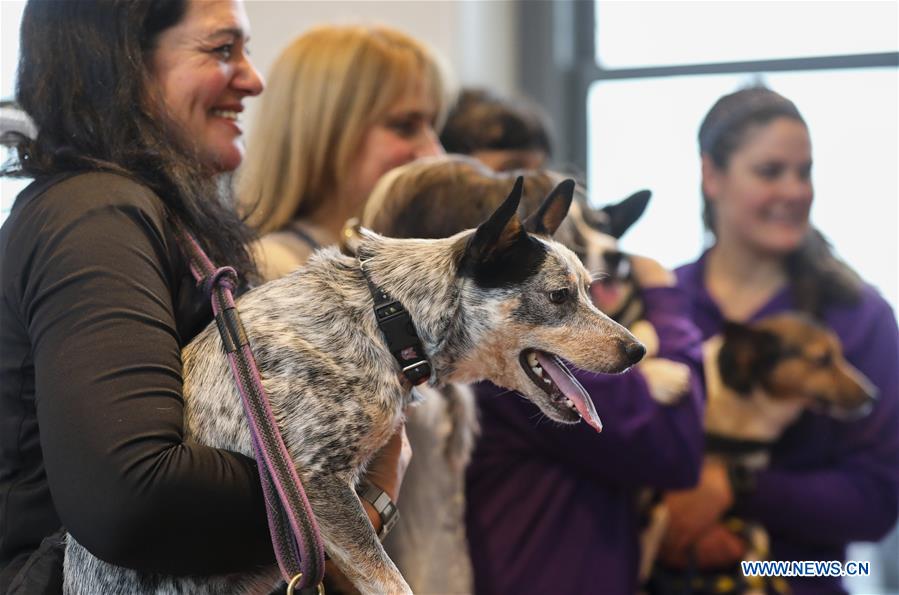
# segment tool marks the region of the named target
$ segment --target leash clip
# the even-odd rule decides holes
[[[286,595],[293,595],[297,593],[301,595],[305,592],[309,592],[312,588],[307,588],[297,591],[296,588],[302,578],[303,573],[301,572],[292,577],[287,586]],[[316,590],[317,595],[325,595],[325,591],[323,583],[318,583]]]

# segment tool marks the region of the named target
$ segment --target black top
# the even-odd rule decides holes
[[[181,348],[212,320],[209,302],[196,290],[159,198],[147,188],[125,177],[106,173],[87,173],[35,182],[20,195],[0,232],[0,551],[0,592],[4,592],[41,540],[63,526],[94,554],[112,563],[147,571],[200,574],[242,570],[274,561],[255,461],[242,455],[183,442]]]

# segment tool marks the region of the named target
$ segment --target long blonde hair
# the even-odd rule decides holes
[[[366,132],[385,115],[393,104],[421,84],[442,114],[445,103],[443,75],[437,60],[427,48],[404,33],[382,26],[328,26],[317,27],[300,36],[283,51],[269,74],[267,87],[258,107],[258,117],[248,144],[247,158],[238,178],[238,194],[249,221],[261,234],[280,229],[294,219],[315,212],[326,197],[338,193],[350,174],[348,170]]]

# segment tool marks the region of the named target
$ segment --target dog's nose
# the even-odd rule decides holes
[[[635,341],[623,341],[622,344],[623,351],[630,365],[633,365],[640,361],[644,356],[646,352],[646,348],[642,343]]]

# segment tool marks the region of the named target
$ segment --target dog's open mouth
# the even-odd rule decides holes
[[[527,349],[521,352],[519,360],[522,367],[530,379],[542,390],[548,394],[554,403],[568,407],[572,411],[576,413],[598,432],[602,431],[602,423],[587,392],[556,355],[534,349]]]
[[[873,400],[852,406],[834,403],[833,401],[824,397],[815,397],[809,407],[813,411],[833,418],[843,422],[849,422],[856,421],[868,415],[873,407]]]

